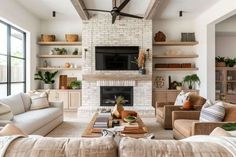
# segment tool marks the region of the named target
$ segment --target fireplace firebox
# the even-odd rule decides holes
[[[124,106],[133,106],[133,87],[131,86],[101,86],[100,89],[100,106],[113,106],[115,105],[115,101],[116,97],[121,96],[123,96],[126,102]]]

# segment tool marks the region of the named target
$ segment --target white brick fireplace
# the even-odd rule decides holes
[[[88,49],[83,55],[84,60],[83,65],[82,100],[82,105],[79,109],[79,113],[84,114],[85,112],[92,113],[97,110],[100,106],[100,86],[133,86],[133,105],[132,109],[136,110],[142,114],[154,114],[154,108],[152,108],[152,20],[144,20],[127,18],[122,18],[121,20],[117,20],[115,24],[111,24],[111,16],[102,14],[91,18],[91,20],[83,22],[82,44],[84,49]],[[101,71],[95,70],[95,46],[138,46],[143,49],[150,49],[149,54],[147,58],[145,67],[147,72],[145,76],[138,73],[138,71]]]

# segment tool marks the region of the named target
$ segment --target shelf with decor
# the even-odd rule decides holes
[[[194,46],[198,44],[198,42],[196,41],[192,42],[188,42],[176,41],[165,41],[163,42],[155,42],[154,41],[153,46]]]
[[[80,55],[38,55],[39,58],[82,58],[82,56]]]
[[[154,68],[155,71],[196,71],[199,69],[197,68]]]
[[[68,46],[78,45],[82,45],[82,42],[78,41],[80,42],[74,42],[60,41],[45,42],[40,42],[42,41],[38,42],[38,45],[45,46],[61,46],[59,45],[64,46],[70,45]]]
[[[192,58],[198,58],[198,55],[196,54],[184,54],[182,55],[153,55],[153,58],[156,59],[182,59],[187,58],[185,59]]]

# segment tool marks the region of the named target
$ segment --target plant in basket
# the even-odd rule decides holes
[[[217,67],[225,67],[226,65],[225,61],[225,57],[217,56],[216,58],[215,56],[216,66]]]

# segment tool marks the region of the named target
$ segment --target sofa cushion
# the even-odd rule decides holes
[[[158,116],[162,118],[164,117],[164,107],[157,107],[156,111]]]
[[[25,133],[30,134],[38,129],[43,126],[55,119],[61,115],[62,115],[62,111],[58,108],[45,108],[47,109],[36,110],[25,112],[25,113],[14,116],[13,123],[18,127],[24,131]]]
[[[24,105],[25,111],[29,111],[30,109],[31,104],[31,100],[30,95],[25,93],[21,93],[22,100]]]
[[[225,114],[225,110],[223,102],[221,102],[219,101],[214,103],[209,100],[208,99],[202,108],[200,115],[200,122],[221,122],[224,118]]]
[[[187,100],[188,96],[190,93],[188,93],[190,92],[186,93],[183,91],[181,91],[177,97],[174,105],[179,106],[183,106],[183,103]]]
[[[195,122],[200,122],[197,120],[191,120],[181,119],[177,119],[179,120],[175,120],[174,123],[174,128],[180,132],[180,133],[186,137],[188,137],[192,135],[192,124]]]
[[[236,105],[235,105],[228,103],[224,103],[225,109],[225,114],[224,121],[229,122],[235,122],[236,120]]]
[[[15,115],[20,114],[25,112],[25,110],[21,95],[21,93],[14,95],[6,97],[7,98],[0,99],[0,103],[1,102],[7,105],[11,108],[12,113]]]
[[[49,107],[48,97],[46,93],[44,92],[40,93],[36,93],[31,95],[31,101],[32,103],[31,102],[30,110],[41,109]]]
[[[13,114],[10,107],[7,105],[0,102],[0,120],[12,120],[13,118]]]

